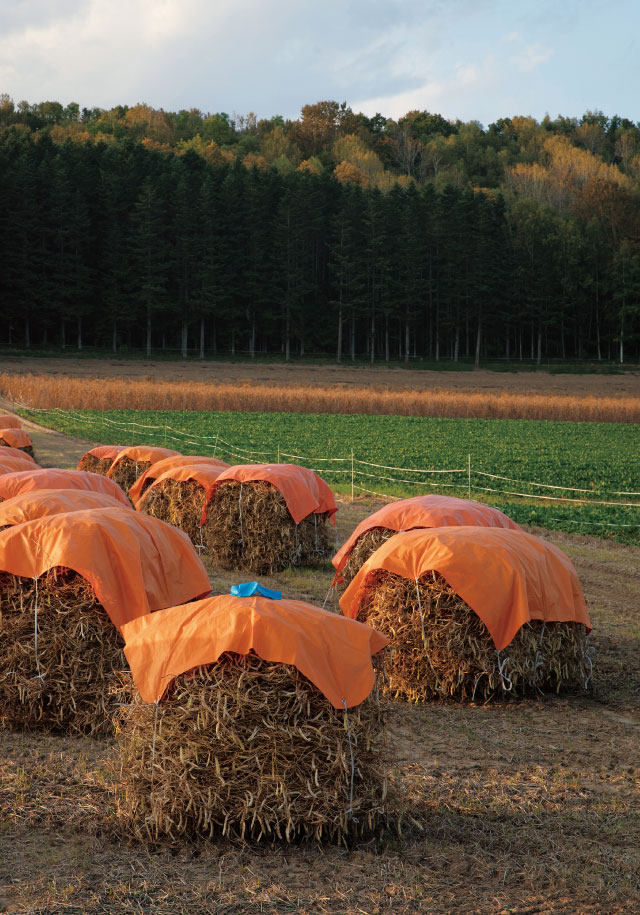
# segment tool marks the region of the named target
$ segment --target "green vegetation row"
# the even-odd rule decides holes
[[[471,469],[471,497],[501,507],[518,522],[612,538],[640,544],[640,438],[637,427],[629,424],[577,423],[542,421],[426,418],[358,415],[114,411],[75,413],[29,411],[29,418],[67,434],[103,443],[168,445],[185,454],[214,454],[232,463],[295,461],[314,467],[339,492],[351,494],[351,453],[353,449],[355,496],[366,490],[400,497],[437,491],[467,497],[469,461]],[[459,473],[430,475],[372,467],[371,463],[409,469],[455,470]],[[540,496],[586,501],[582,502],[547,501]],[[403,482],[414,479],[430,481],[430,485]],[[597,502],[635,503],[635,505],[601,505]],[[567,489],[543,488],[532,483],[563,487]],[[494,474],[511,480],[493,479],[482,474]]]

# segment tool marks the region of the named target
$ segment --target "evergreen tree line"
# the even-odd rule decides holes
[[[323,353],[344,361],[365,356],[371,361],[508,357],[512,359],[582,358],[636,360],[640,357],[640,260],[633,198],[618,189],[607,210],[560,205],[526,189],[536,176],[523,171],[509,197],[471,187],[415,183],[393,184],[386,190],[312,169],[285,171],[228,161],[211,163],[192,149],[176,155],[127,138],[110,143],[54,141],[10,126],[0,133],[0,343],[21,347],[57,345],[67,348],[99,347],[178,351],[185,355],[281,353],[285,358]]]

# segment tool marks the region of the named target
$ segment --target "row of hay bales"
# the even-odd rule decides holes
[[[587,662],[583,644],[590,624],[575,571],[566,557],[548,544],[525,533],[503,515],[489,528],[476,503],[432,497],[391,505],[384,516],[372,516],[334,558],[342,616],[297,601],[275,600],[260,595],[206,597],[210,583],[190,539],[159,519],[131,511],[129,499],[112,480],[88,471],[32,471],[0,475],[0,658],[0,713],[7,724],[103,734],[115,722],[123,763],[119,794],[122,819],[138,836],[224,835],[248,838],[344,837],[377,829],[388,813],[384,730],[371,658],[390,643],[380,665],[385,692],[402,699],[457,698],[585,682]],[[120,455],[148,467],[127,474],[124,484],[139,508],[156,491],[167,491],[166,503],[184,503],[179,527],[195,498],[202,523],[195,537],[203,537],[221,490],[227,518],[208,547],[235,568],[265,552],[265,567],[302,560],[300,525],[309,518],[309,554],[317,558],[328,545],[317,531],[336,515],[331,490],[312,472],[286,464],[223,469],[201,461],[197,477],[184,457],[166,478],[160,464],[178,456],[119,451],[91,456],[114,464]],[[119,505],[69,508],[89,495],[121,500]],[[198,484],[176,498],[165,484]],[[251,527],[251,503],[258,505]]]
[[[77,468],[102,473],[122,487],[138,510],[172,524],[185,531],[199,549],[206,549],[215,565],[225,569],[239,569],[261,574],[271,574],[294,565],[312,565],[329,556],[335,541],[335,499],[328,485],[313,471],[294,465],[234,465],[209,457],[180,455],[168,449],[145,446],[97,446],[82,457]]]
[[[362,624],[296,601],[273,601],[260,595],[193,600],[209,593],[210,584],[196,551],[185,534],[157,519],[133,511],[120,486],[97,473],[36,468],[29,472],[7,472],[0,476],[0,715],[4,725],[98,735],[109,733],[115,721],[123,763],[118,791],[123,824],[140,836],[155,838],[199,834],[292,840],[298,837],[344,839],[347,835],[374,831],[385,816],[386,772],[382,714],[373,688],[375,676],[371,658],[387,640]]]
[[[22,429],[18,418],[9,414],[0,414],[0,448],[6,449],[10,452],[25,456],[35,460],[32,441],[28,433]]]

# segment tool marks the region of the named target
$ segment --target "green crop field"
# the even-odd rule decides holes
[[[365,491],[400,496],[440,491],[466,497],[471,482],[471,497],[500,506],[519,522],[606,536],[629,542],[640,542],[640,433],[634,424],[550,422],[546,421],[427,418],[392,416],[276,413],[97,411],[74,412],[28,411],[30,419],[66,433],[104,443],[162,444],[187,454],[215,454],[231,463],[291,461],[315,468],[337,490],[350,494],[352,481],[352,449],[354,494]],[[457,472],[430,474],[419,471],[444,470]]]

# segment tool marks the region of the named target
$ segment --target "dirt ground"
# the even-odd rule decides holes
[[[439,703],[416,706],[388,703],[389,740],[396,759],[393,778],[408,803],[405,832],[346,849],[329,846],[243,847],[219,841],[149,848],[121,837],[114,822],[113,787],[118,761],[113,741],[0,732],[0,911],[34,915],[65,913],[152,913],[156,915],[256,915],[266,913],[377,915],[382,912],[523,915],[640,912],[640,549],[580,535],[534,530],[569,553],[582,581],[593,624],[594,665],[593,688],[588,694],[476,706]],[[327,560],[322,568],[288,571],[265,581],[290,595],[322,604],[329,587],[332,568]],[[43,464],[72,467],[90,444],[31,427],[36,454]],[[337,540],[340,544],[376,504],[340,502]],[[238,576],[211,573],[214,590],[224,591]]]
[[[416,370],[378,366],[374,368],[330,365],[292,365],[268,363],[201,362],[197,360],[168,362],[147,360],[47,358],[2,356],[0,371],[91,377],[105,377],[150,378],[158,380],[264,384],[367,386],[399,390],[427,390],[433,388],[463,392],[563,394],[567,395],[640,396],[640,371],[621,374],[551,374],[545,371],[501,372],[484,371],[444,371]]]

